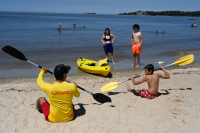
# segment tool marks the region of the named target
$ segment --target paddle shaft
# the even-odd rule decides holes
[[[36,66],[37,67],[41,68],[42,70],[43,67],[37,64],[36,64],[33,62],[27,59],[27,62],[31,63],[31,64]],[[91,94],[92,96],[93,94],[93,93],[87,90],[86,90],[83,88],[77,85],[76,85],[78,88],[86,92]],[[49,73],[52,74],[54,73],[48,70]],[[71,82],[65,79],[65,81],[69,82],[70,84]]]
[[[145,73],[138,75],[133,78],[135,78],[145,75]],[[131,78],[127,79],[121,82],[121,83],[131,80]],[[169,66],[170,66],[174,64],[170,64],[165,66],[163,67],[165,68]],[[161,70],[160,69],[160,68],[157,69],[153,71]]]
[[[30,63],[33,65],[35,65],[37,67],[41,68],[43,67],[39,65],[34,63],[34,62],[31,61],[26,58],[23,53],[16,49],[10,46],[6,46],[2,48],[2,52],[3,51],[12,56],[18,59],[29,62]],[[103,103],[107,102],[111,102],[110,96],[109,98],[108,96],[101,94],[103,93],[97,93],[93,94],[93,93],[86,90],[79,86],[77,86],[77,87],[86,92],[91,94],[95,100],[103,104]],[[54,73],[48,70],[49,73],[52,74]],[[70,81],[66,80],[64,81],[71,83]]]

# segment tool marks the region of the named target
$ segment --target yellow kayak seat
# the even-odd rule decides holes
[[[108,64],[108,60],[110,59],[106,58],[105,59],[99,60],[96,64],[97,67],[107,66]]]

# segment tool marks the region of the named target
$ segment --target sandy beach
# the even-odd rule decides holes
[[[126,83],[121,84],[109,95],[113,102],[110,103],[101,104],[95,101],[91,95],[81,90],[81,97],[73,99],[76,117],[73,121],[61,123],[51,123],[46,121],[42,113],[39,113],[35,108],[35,102],[37,98],[42,97],[48,98],[43,91],[38,86],[36,82],[37,77],[25,78],[18,78],[0,79],[0,126],[0,133],[13,133],[11,132],[22,133],[36,132],[47,133],[51,132],[58,133],[62,133],[66,132],[75,133],[84,133],[93,132],[98,133],[123,132],[127,133],[132,132],[161,132],[165,133],[178,132],[183,132],[187,133],[200,131],[200,97],[199,81],[200,77],[200,68],[188,68],[186,69],[181,69],[167,70],[169,73],[171,78],[167,80],[161,79],[159,90],[160,96],[151,100],[145,99],[126,91]],[[112,72],[112,78],[106,78],[94,75],[87,74],[69,75],[68,80],[77,82],[78,85],[94,93],[99,93],[102,86],[110,82],[115,81],[119,82],[128,78],[132,75],[142,74],[141,70],[136,71],[130,70],[120,70]],[[49,77],[45,76],[44,80],[50,83],[54,83],[54,77]],[[134,87],[137,89],[147,88],[147,84],[143,82],[143,84]],[[129,85],[132,86],[131,81],[128,81]],[[160,70],[154,73],[162,73]],[[108,95],[105,91],[104,94]],[[141,77],[136,80],[143,78]]]

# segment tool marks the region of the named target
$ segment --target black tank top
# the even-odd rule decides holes
[[[110,37],[109,35],[110,38],[108,39],[106,39],[106,36],[108,36],[108,35],[105,35],[105,38],[104,37],[105,42],[110,41],[111,43],[111,35]]]

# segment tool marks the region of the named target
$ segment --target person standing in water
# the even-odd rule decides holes
[[[61,23],[59,23],[58,29],[60,32],[61,28]]]
[[[132,33],[132,37],[131,42],[132,46],[133,58],[133,65],[130,66],[135,67],[136,58],[137,55],[137,65],[136,67],[139,68],[140,58],[140,54],[142,50],[143,37],[141,32],[139,32],[140,27],[138,26],[140,25],[137,24],[133,25],[133,28],[135,32]]]
[[[114,62],[113,51],[113,44],[116,38],[113,34],[110,34],[110,30],[111,29],[107,28],[106,27],[104,35],[102,37],[101,42],[103,43],[105,54],[105,58],[108,58],[108,54],[109,52],[112,60],[112,63],[115,64]],[[113,37],[113,41],[112,39]]]

